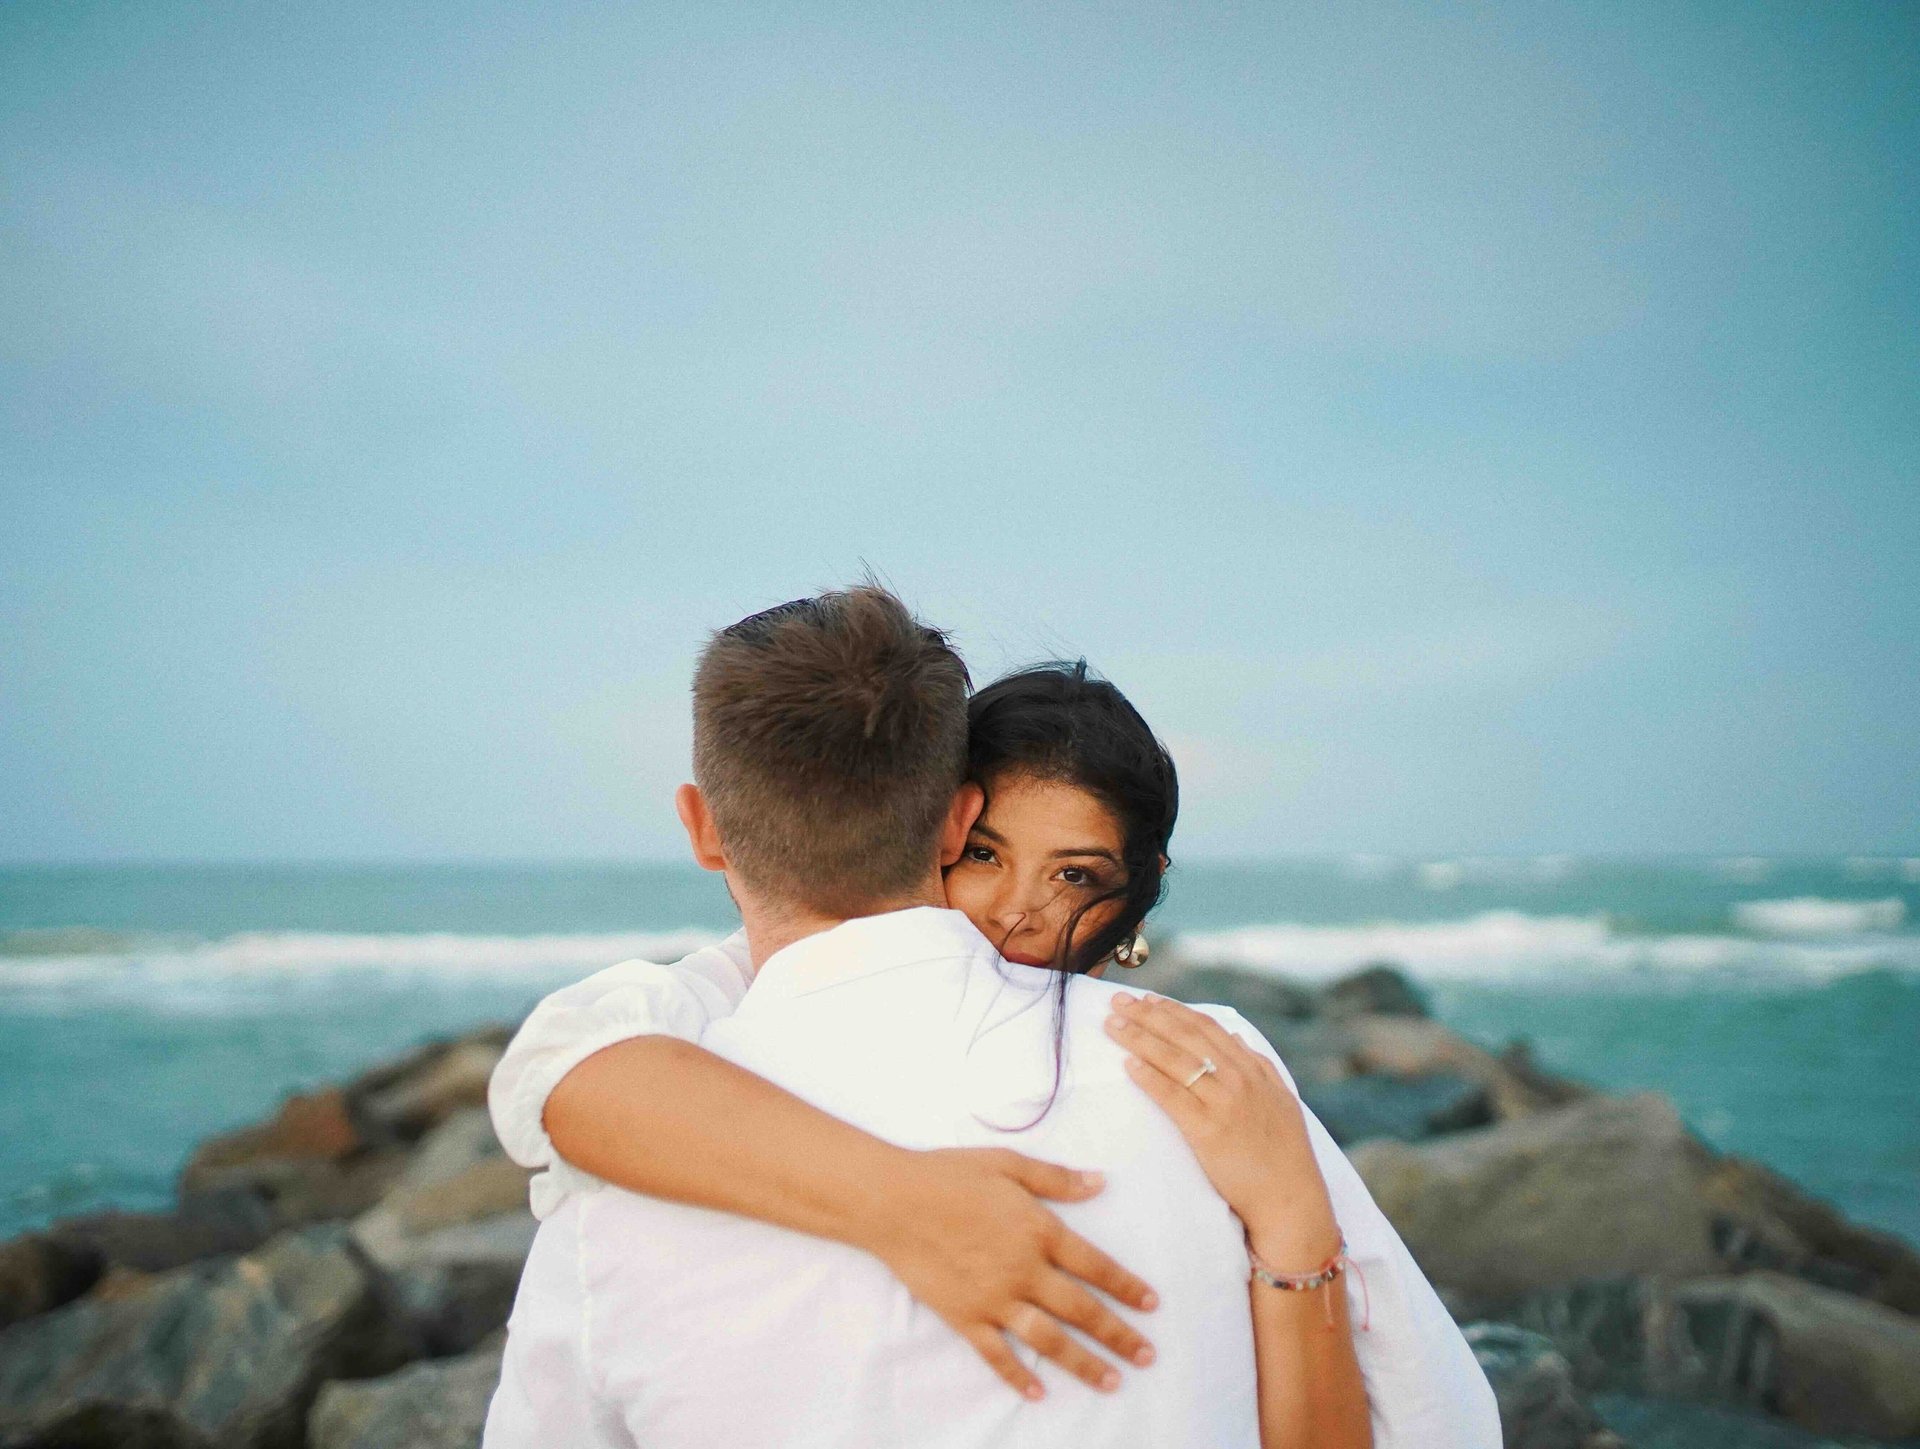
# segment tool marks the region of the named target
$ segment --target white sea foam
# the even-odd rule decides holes
[[[1814,897],[1739,902],[1731,908],[1735,924],[1745,930],[1769,935],[1799,937],[1807,936],[1824,937],[1871,931],[1896,931],[1904,922],[1907,908],[1900,897],[1869,900],[1842,900]]]
[[[1180,953],[1192,959],[1237,964],[1308,980],[1330,980],[1371,961],[1392,961],[1429,980],[1496,981],[1569,974],[1600,978],[1657,973],[1684,977],[1720,973],[1752,976],[1826,979],[1876,967],[1920,973],[1920,937],[1872,935],[1793,940],[1725,934],[1644,935],[1614,931],[1604,915],[1544,916],[1499,910],[1453,921],[1415,922],[1388,921],[1362,925],[1267,924],[1222,931],[1185,933],[1176,938]]]
[[[1580,867],[1579,858],[1564,853],[1527,857],[1468,857],[1422,861],[1412,866],[1415,877],[1424,888],[1431,890],[1450,890],[1462,885],[1517,885],[1551,883],[1564,880],[1577,873]]]
[[[386,977],[446,977],[539,983],[561,980],[635,957],[668,962],[717,938],[712,931],[688,928],[665,932],[507,936],[442,933],[389,933],[247,932],[204,943],[156,938],[146,943],[120,941],[106,951],[0,954],[0,990],[129,994],[148,988],[197,990],[317,981],[370,973]]]
[[[1605,915],[1543,915],[1497,910],[1455,920],[1324,925],[1283,922],[1179,935],[1176,947],[1189,958],[1233,963],[1307,979],[1333,979],[1367,962],[1388,959],[1429,980],[1506,980],[1574,973],[1589,977],[1729,974],[1818,980],[1876,967],[1920,973],[1920,934],[1893,931],[1903,923],[1904,905],[1893,897],[1879,902],[1802,900],[1742,903],[1738,924],[1751,934],[1640,934],[1615,930]],[[716,938],[713,931],[691,928],[662,932],[544,934],[519,936],[430,933],[247,932],[212,941],[101,936],[92,952],[73,939],[51,950],[19,932],[0,953],[0,993],[69,1003],[142,1002],[179,1011],[224,1010],[224,1003],[358,982],[472,982],[542,991],[613,963],[635,958],[668,962]]]
[[[1862,880],[1900,880],[1908,882],[1920,882],[1920,858],[1850,857],[1843,862],[1843,868],[1850,877]]]

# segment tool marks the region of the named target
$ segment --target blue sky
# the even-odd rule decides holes
[[[1187,859],[1323,851],[1920,851],[1920,9],[1902,5],[1074,6],[103,5],[14,1],[0,26],[0,860],[676,856],[668,794],[686,768],[685,679],[705,629],[872,566],[961,641],[981,679],[1036,656],[1084,653],[1135,698],[1183,763]]]

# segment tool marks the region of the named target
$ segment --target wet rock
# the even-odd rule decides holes
[[[1405,1076],[1451,1075],[1473,1081],[1485,1088],[1496,1119],[1504,1121],[1555,1108],[1593,1095],[1589,1090],[1539,1073],[1524,1056],[1518,1059],[1529,1068],[1523,1071],[1433,1020],[1407,1016],[1370,1015],[1351,1018],[1341,1023],[1352,1040],[1351,1059],[1356,1072]]]
[[[1508,1042],[1497,1054],[1498,1064],[1526,1091],[1527,1099],[1547,1107],[1567,1105],[1596,1095],[1595,1089],[1577,1081],[1547,1072],[1535,1060],[1531,1043],[1523,1038],[1517,1038]]]
[[[373,1140],[414,1141],[462,1108],[485,1106],[488,1079],[504,1052],[505,1034],[491,1031],[427,1048],[393,1067],[366,1076],[347,1088],[349,1106],[357,1127]]]
[[[1497,1398],[1505,1449],[1625,1449],[1621,1442],[1581,1398],[1568,1364],[1547,1339],[1508,1324],[1483,1322],[1466,1325],[1462,1331]]]
[[[357,1215],[384,1196],[405,1164],[404,1151],[370,1144],[352,1118],[346,1093],[336,1087],[288,1098],[270,1120],[212,1138],[196,1150],[181,1173],[179,1207],[163,1214],[106,1214],[64,1225],[62,1230],[100,1244],[110,1260],[154,1272],[221,1253],[247,1251],[281,1229]]]
[[[1920,1315],[1920,1254],[1897,1236],[1848,1222],[1839,1212],[1764,1165],[1736,1156],[1716,1157],[1701,1179],[1701,1192],[1716,1214],[1720,1253],[1730,1266],[1775,1268],[1826,1286],[1866,1297],[1911,1315]]]
[[[1575,1104],[1405,1148],[1381,1140],[1356,1146],[1352,1156],[1380,1203],[1436,1283],[1471,1296],[1483,1307],[1546,1288],[1592,1280],[1657,1275],[1685,1279],[1760,1268],[1787,1273],[1825,1289],[1858,1296],[1910,1314],[1920,1294],[1920,1256],[1894,1236],[1856,1225],[1778,1174],[1744,1159],[1721,1156],[1690,1135],[1664,1100],[1645,1095],[1622,1099],[1594,1096]],[[1302,1086],[1310,1102],[1318,1090]]]
[[[1784,1275],[1765,1271],[1676,1282],[1648,1279],[1585,1283],[1534,1294],[1499,1310],[1499,1316],[1548,1337],[1572,1365],[1577,1381],[1586,1386],[1674,1399],[1711,1401],[1746,1411],[1776,1414],[1812,1431],[1833,1435],[1864,1434],[1882,1438],[1920,1434],[1920,1322],[1881,1305]]]
[[[402,1361],[412,1346],[394,1333],[381,1281],[338,1227],[323,1227],[283,1235],[253,1254],[199,1264],[153,1278],[122,1296],[78,1301],[0,1331],[0,1442],[71,1449],[142,1444],[224,1449],[298,1449],[310,1400],[324,1379],[382,1372]]]
[[[95,1284],[103,1269],[103,1257],[96,1247],[43,1234],[29,1234],[0,1244],[0,1328],[55,1308],[83,1294]]]
[[[1622,1394],[1595,1394],[1592,1405],[1604,1422],[1637,1449],[1853,1449],[1860,1441],[1843,1441],[1816,1434],[1760,1416],[1716,1406]]]
[[[1649,1344],[1667,1333],[1672,1314],[1670,1303],[1658,1281],[1638,1278],[1619,1278],[1575,1283],[1541,1290],[1491,1309],[1495,1317],[1548,1338],[1571,1366],[1577,1382],[1586,1387],[1637,1391],[1649,1391]]]
[[[1344,1023],[1314,1018],[1306,1020],[1264,1019],[1253,1023],[1266,1037],[1288,1068],[1298,1086],[1304,1090],[1308,1085],[1344,1081],[1357,1075],[1353,1059],[1353,1040]]]
[[[1425,994],[1397,966],[1383,962],[1371,964],[1327,987],[1320,995],[1320,1009],[1330,1016],[1343,1017],[1369,1014],[1425,1018],[1432,1017],[1431,1005]]]
[[[240,1188],[228,1188],[189,1196],[174,1211],[147,1213],[108,1211],[62,1221],[49,1230],[49,1235],[79,1251],[95,1254],[102,1265],[117,1264],[149,1272],[160,1272],[209,1257],[250,1250],[265,1241],[279,1225],[269,1204],[253,1192]]]
[[[429,1354],[441,1356],[468,1351],[506,1323],[539,1223],[523,1210],[441,1229],[397,1244],[387,1269],[396,1295]]]
[[[405,1172],[395,1185],[397,1190],[428,1186],[449,1181],[481,1162],[504,1155],[503,1149],[494,1132],[488,1111],[482,1106],[462,1108],[450,1115],[419,1141],[410,1158]]]
[[[309,1419],[308,1442],[312,1449],[468,1449],[479,1444],[489,1406],[500,1376],[504,1343],[495,1343],[462,1357],[418,1364],[383,1378],[358,1383],[330,1383],[322,1389]]]
[[[1485,1125],[1493,1119],[1487,1090],[1478,1083],[1447,1075],[1405,1078],[1380,1074],[1302,1085],[1302,1098],[1342,1147],[1378,1137],[1414,1142],[1440,1134]]]
[[[501,1155],[479,1162],[431,1189],[395,1195],[390,1204],[404,1232],[417,1234],[514,1211],[527,1211],[529,1172]]]
[[[1517,1298],[1540,1289],[1590,1279],[1654,1274],[1704,1276],[1718,1271],[1709,1211],[1695,1186],[1704,1151],[1686,1131],[1670,1103],[1653,1093],[1621,1098],[1601,1098],[1416,1144],[1380,1140],[1360,1144],[1349,1154],[1364,1181],[1431,1279],[1481,1302]]]
[[[335,1087],[314,1093],[289,1097],[271,1120],[210,1139],[196,1150],[181,1173],[181,1191],[188,1194],[251,1179],[256,1163],[334,1162],[346,1157],[363,1144],[359,1132],[350,1120],[344,1093]]]
[[[355,1239],[380,1262],[395,1262],[406,1239],[444,1227],[526,1209],[529,1172],[504,1156],[484,1108],[467,1108],[455,1113],[423,1139],[403,1175],[384,1199],[354,1222]]]
[[[1718,1363],[1736,1365],[1749,1397],[1801,1427],[1829,1434],[1859,1434],[1886,1439],[1920,1436],[1920,1322],[1879,1304],[1820,1287],[1783,1274],[1764,1271],[1677,1286],[1672,1294],[1690,1346]]]
[[[1167,993],[1189,1003],[1208,1003],[1230,1006],[1266,1031],[1269,1021],[1303,1021],[1315,1015],[1318,1004],[1315,992],[1299,983],[1279,977],[1226,967],[1193,964],[1182,969],[1168,985]]]

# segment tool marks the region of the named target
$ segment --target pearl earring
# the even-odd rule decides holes
[[[1113,952],[1113,958],[1116,963],[1124,967],[1137,967],[1144,964],[1149,955],[1149,946],[1143,935],[1136,933],[1132,938],[1116,947]]]

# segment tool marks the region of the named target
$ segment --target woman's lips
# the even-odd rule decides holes
[[[1003,949],[1002,954],[1004,959],[1013,963],[1033,967],[1048,967],[1054,964],[1052,960],[1027,953]]]

